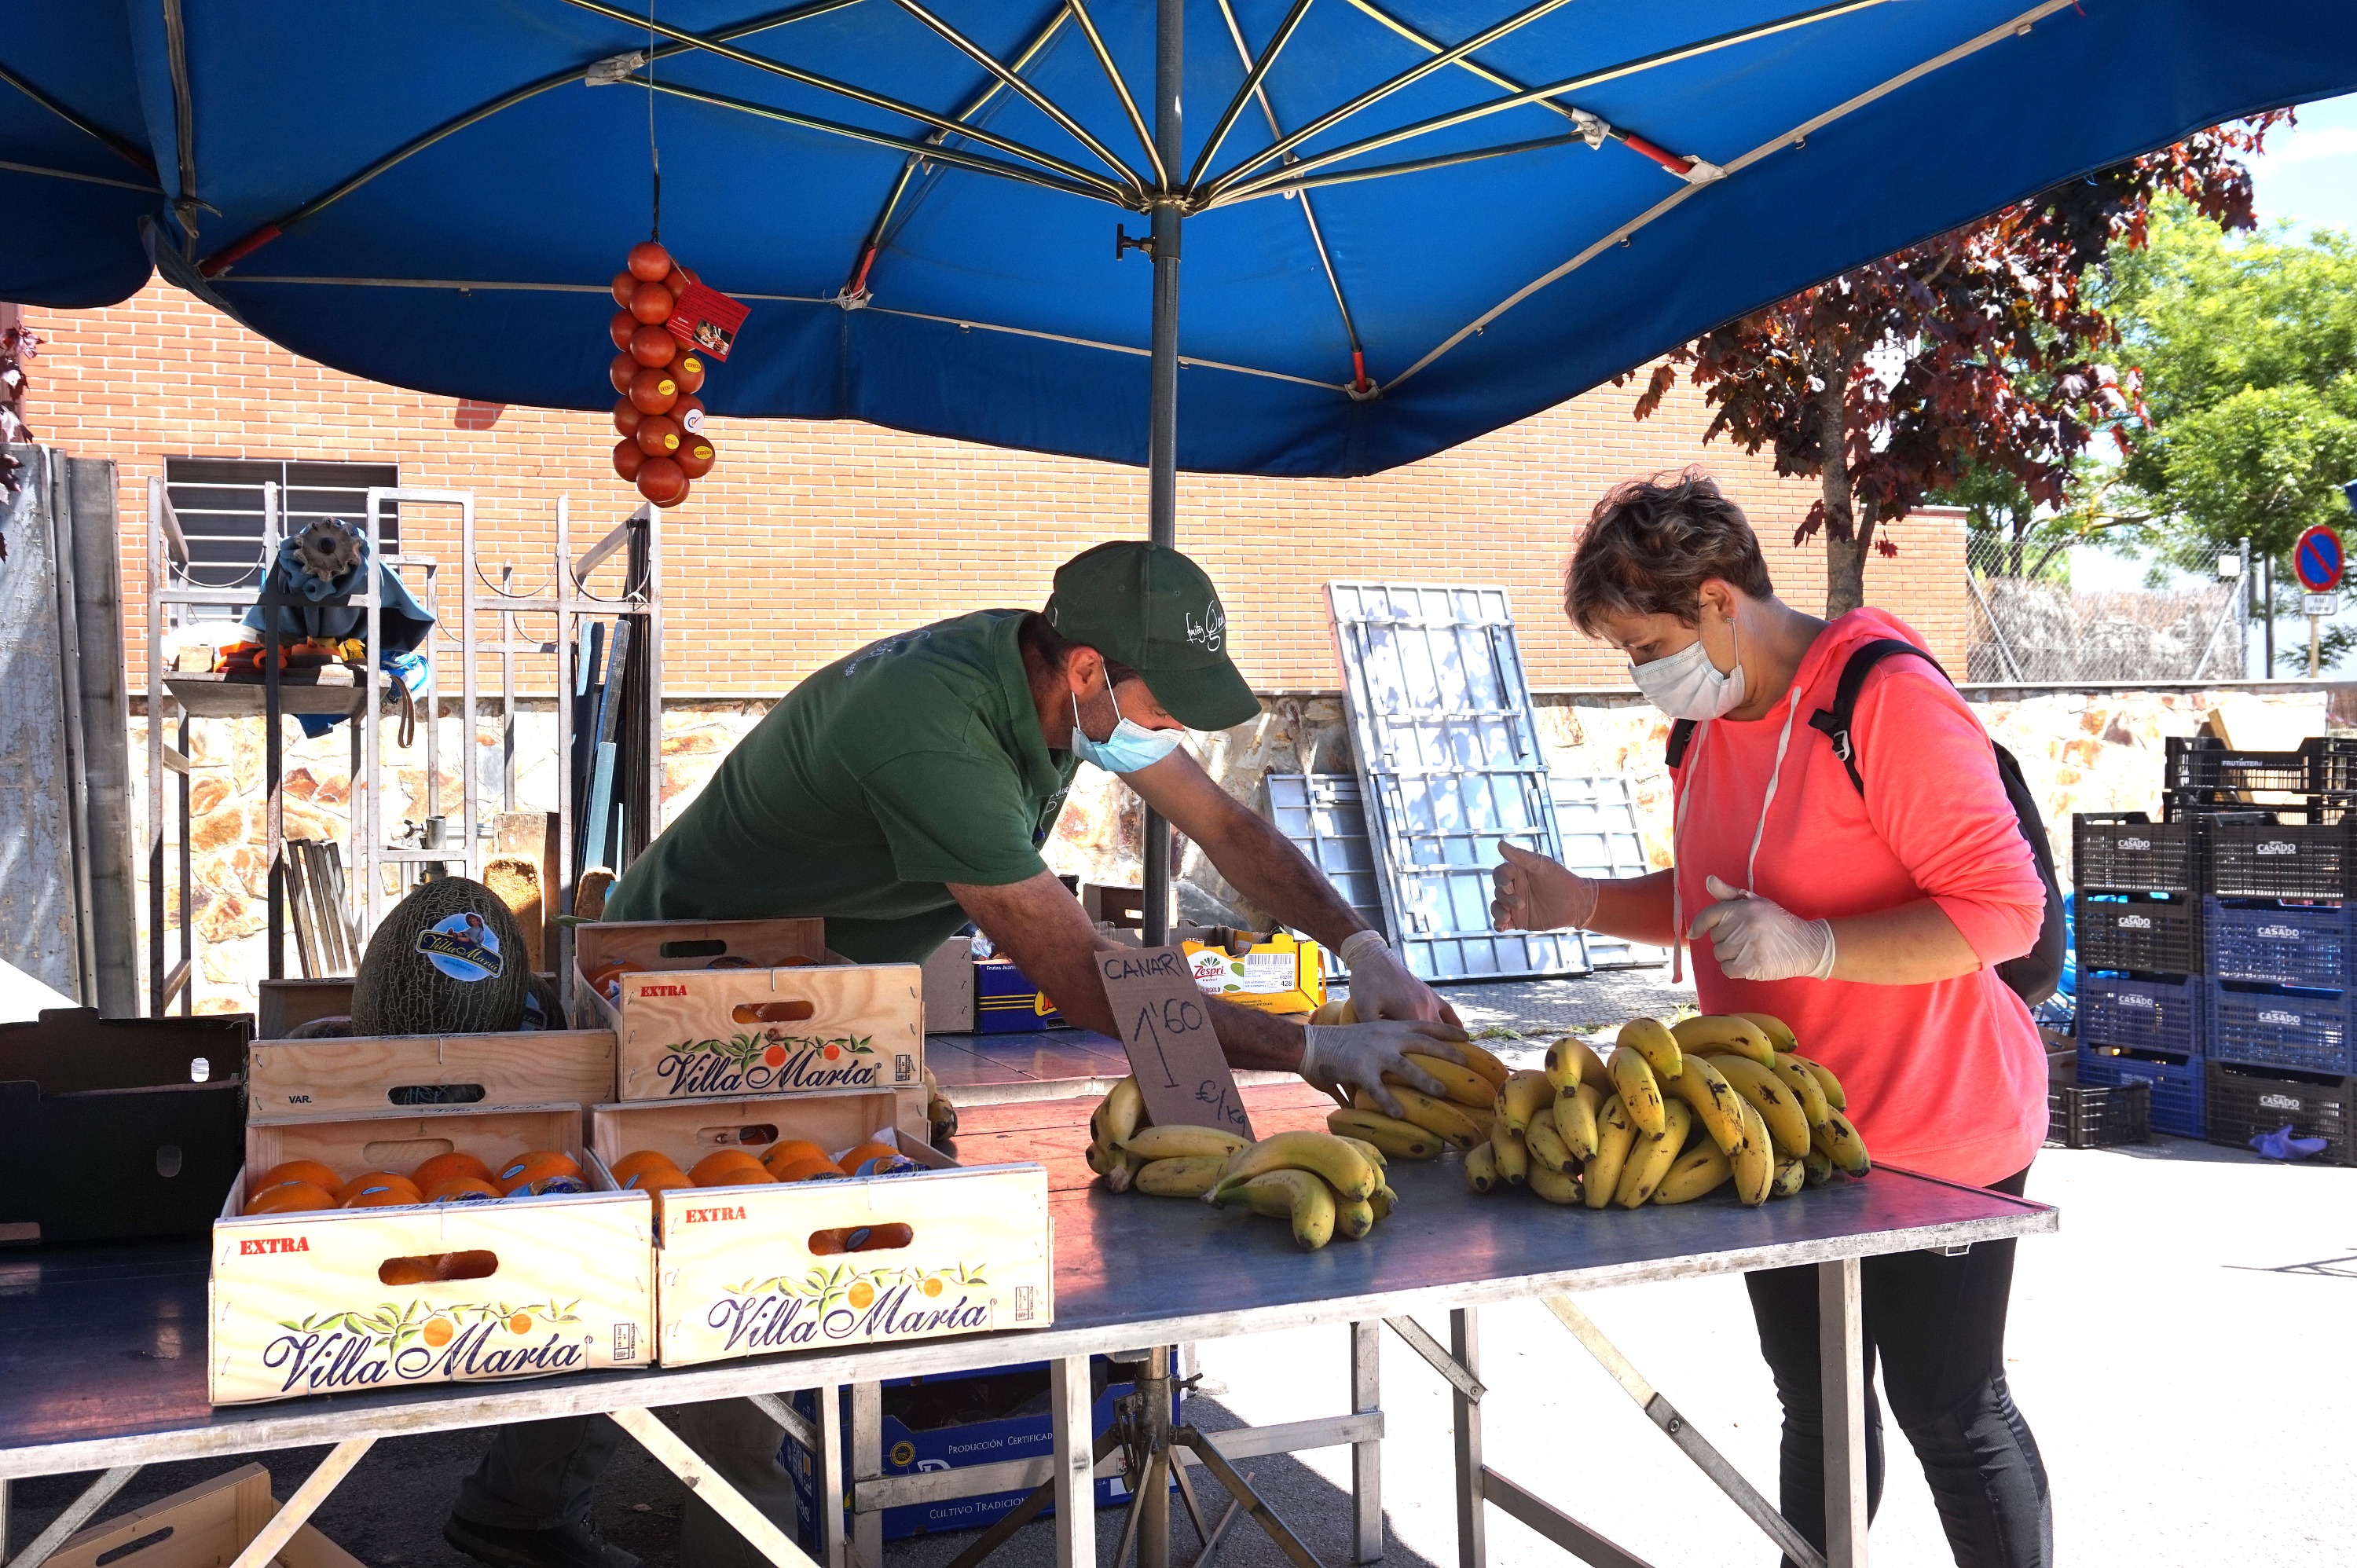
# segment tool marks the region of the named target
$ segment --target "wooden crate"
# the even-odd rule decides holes
[[[249,1464],[70,1537],[46,1562],[50,1568],[228,1568],[280,1509],[268,1471],[260,1464]],[[307,1523],[298,1528],[270,1563],[271,1568],[362,1568],[366,1566]]]
[[[1051,1232],[1044,1166],[1024,1164],[963,1168],[923,1142],[922,1093],[901,1092],[600,1106],[592,1111],[592,1148],[602,1164],[639,1149],[656,1148],[684,1166],[731,1143],[759,1153],[779,1139],[802,1136],[836,1152],[886,1130],[923,1169],[913,1174],[656,1193],[659,1359],[674,1367],[787,1350],[1050,1326],[1053,1317]],[[907,1227],[901,1246],[840,1252],[817,1247],[823,1233]]]
[[[439,1036],[378,1036],[269,1042],[253,1048],[249,1079],[253,1112],[263,1116],[348,1113],[457,1103],[490,1107],[561,1102],[586,1104],[606,1101],[616,1095],[616,1036],[601,1029]]]
[[[486,1110],[460,1107],[324,1118],[254,1119],[247,1128],[247,1162],[213,1230],[209,1347],[210,1399],[219,1405],[362,1389],[507,1379],[648,1364],[655,1348],[651,1209],[646,1194],[619,1191],[584,1147],[581,1107],[572,1104]],[[432,1155],[462,1148],[493,1165],[535,1147],[560,1149],[582,1162],[595,1190],[580,1194],[483,1202],[242,1217],[246,1177],[287,1158],[315,1158],[341,1172],[410,1168]],[[488,1253],[488,1273],[415,1284],[385,1284],[383,1273],[395,1260]]]
[[[258,983],[255,1038],[264,1040],[283,1039],[296,1027],[321,1017],[348,1016],[351,1009],[352,979],[349,976],[319,979],[262,979]]]
[[[853,965],[824,949],[823,920],[782,919],[759,921],[601,923],[577,929],[577,964],[585,979],[619,961],[640,966],[619,975],[618,998],[585,983],[588,1007],[613,1028],[619,1042],[617,1100],[640,1101],[770,1093],[809,1094],[920,1086],[924,1023],[919,965]],[[774,967],[791,958],[821,961],[799,967]],[[742,960],[752,966],[711,968],[713,961]]]

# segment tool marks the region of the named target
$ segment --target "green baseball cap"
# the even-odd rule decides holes
[[[1227,656],[1225,611],[1209,577],[1195,563],[1176,549],[1125,540],[1100,544],[1071,559],[1058,569],[1045,617],[1060,636],[1137,671],[1157,703],[1189,729],[1209,731],[1230,728],[1258,716],[1258,702]]]

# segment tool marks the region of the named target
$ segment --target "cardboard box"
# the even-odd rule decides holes
[[[585,1148],[578,1104],[483,1110],[459,1107],[338,1117],[253,1119],[246,1130],[246,1161],[213,1228],[208,1348],[210,1399],[216,1404],[262,1402],[329,1392],[518,1378],[649,1364],[655,1348],[652,1212],[647,1194],[619,1191]],[[432,1155],[460,1148],[493,1165],[539,1147],[562,1150],[581,1163],[594,1190],[567,1196],[242,1217],[246,1178],[289,1158],[315,1158],[341,1173],[409,1169]],[[455,1275],[419,1283],[385,1283],[404,1262],[458,1258]]]
[[[259,1115],[319,1115],[457,1104],[484,1107],[564,1102],[590,1105],[614,1098],[616,1090],[616,1037],[608,1030],[434,1036],[373,1036],[256,1043],[251,1053],[250,1092],[253,1112]]]
[[[909,1174],[655,1193],[660,1359],[673,1367],[795,1349],[1050,1326],[1053,1276],[1046,1170],[1036,1163],[963,1168],[926,1143],[922,1090],[611,1105],[593,1109],[591,1144],[603,1169],[629,1152],[655,1148],[686,1169],[718,1147],[739,1146],[757,1155],[784,1138],[806,1138],[834,1154],[882,1133],[923,1168]],[[840,1240],[864,1228],[883,1246],[845,1251]]]
[[[232,1563],[280,1509],[267,1469],[258,1464],[248,1464],[70,1537],[46,1561],[47,1568],[217,1568]],[[271,1561],[272,1568],[365,1568],[361,1563],[307,1523],[298,1528]]]
[[[1005,956],[973,960],[975,1003],[974,1028],[976,1033],[1025,1033],[1069,1026],[1047,994]]]
[[[1240,932],[1222,928],[1180,928],[1170,932],[1188,957],[1198,984],[1206,993],[1237,1004],[1278,1014],[1308,1014],[1323,1004],[1326,993],[1322,949],[1314,940],[1282,930],[1272,933]]]
[[[975,985],[971,937],[961,935],[948,940],[923,961],[921,985],[926,1033],[966,1034],[974,1031]]]
[[[836,1093],[921,1085],[924,1023],[919,965],[854,965],[825,950],[823,920],[784,919],[754,921],[603,923],[582,926],[576,932],[577,965],[589,994],[588,1006],[618,1036],[617,1099],[626,1101],[747,1095]]]

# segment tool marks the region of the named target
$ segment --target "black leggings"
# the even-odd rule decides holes
[[[1867,1258],[1862,1262],[1868,1508],[1878,1506],[1884,1471],[1880,1413],[1872,1383],[1878,1352],[1893,1415],[1921,1459],[1958,1568],[2045,1568],[2052,1562],[2052,1525],[2047,1477],[2033,1437],[2012,1401],[2004,1373],[2003,1341],[2016,1242],[1983,1241],[1955,1258],[1922,1251]],[[1817,1269],[1805,1266],[1749,1273],[1746,1278],[1761,1346],[1781,1402],[1781,1511],[1821,1552],[1826,1538]],[[2020,1197],[2028,1169],[1990,1189]]]

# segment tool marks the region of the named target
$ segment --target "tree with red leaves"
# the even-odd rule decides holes
[[[2136,372],[2106,361],[2120,335],[2082,285],[2116,247],[2141,248],[2153,200],[2175,191],[2222,229],[2253,228],[2252,183],[2242,159],[2288,111],[2206,130],[2171,146],[2057,186],[2009,209],[1848,272],[1693,340],[1656,365],[1634,412],[1641,420],[1655,412],[1683,367],[1716,412],[1705,441],[1724,434],[1751,453],[1771,446],[1780,476],[1819,478],[1823,493],[1794,534],[1795,546],[1822,533],[1828,558],[1827,617],[1859,607],[1867,553],[1897,553],[1879,529],[1976,474],[2002,476],[2019,485],[2033,505],[2060,505],[2073,461],[2105,429],[2126,445],[2142,413]]]
[[[0,306],[0,503],[14,498],[20,485],[22,463],[5,449],[12,445],[30,444],[35,437],[24,415],[30,383],[24,364],[37,353],[39,338],[22,324],[14,306]],[[6,559],[5,533],[0,533],[0,563]]]

